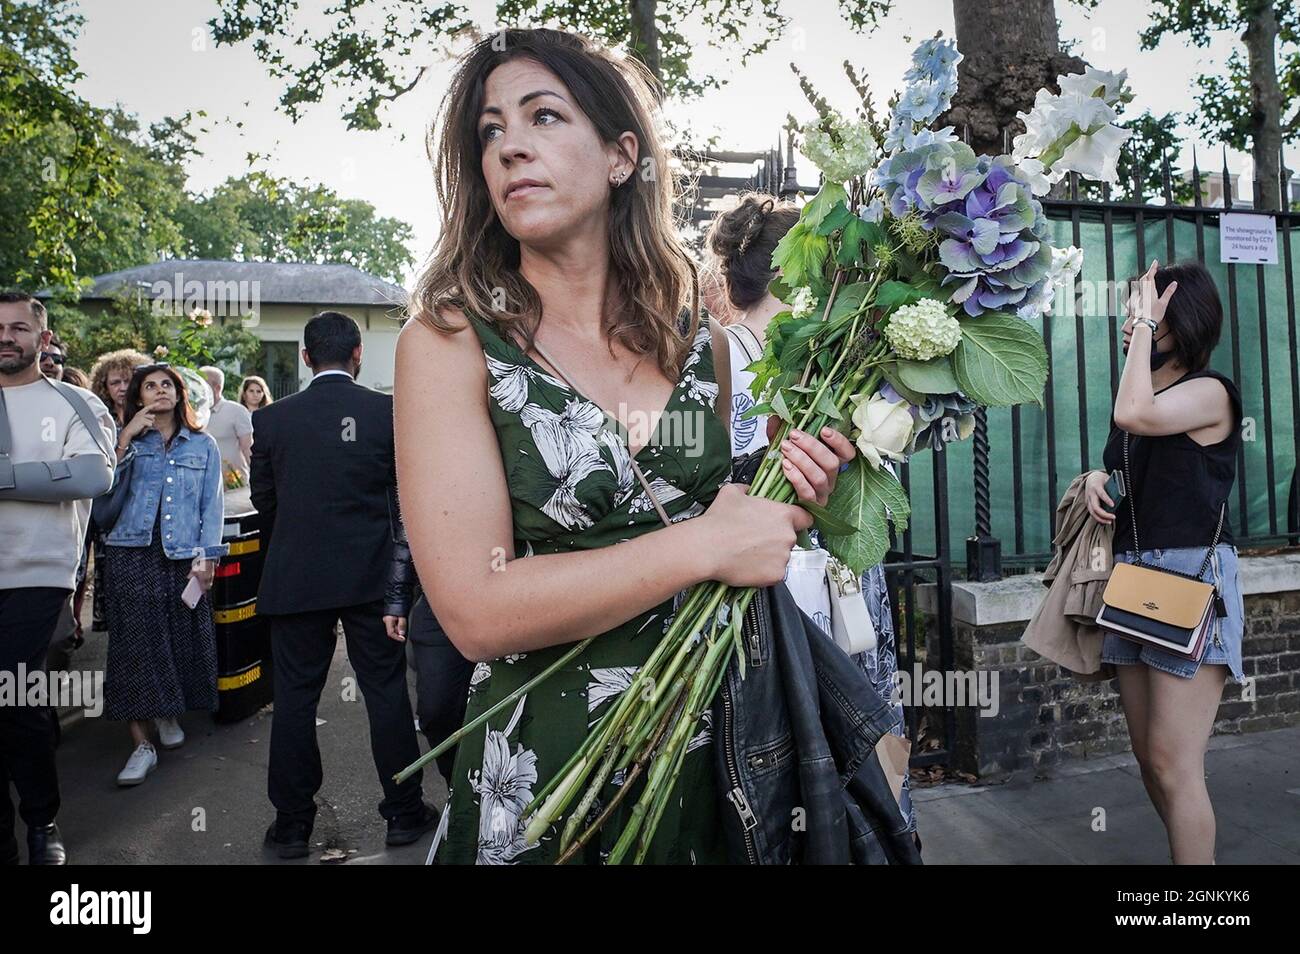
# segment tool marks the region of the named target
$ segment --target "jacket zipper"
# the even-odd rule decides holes
[[[749,654],[749,663],[751,667],[757,668],[763,664],[761,649],[762,649],[762,637],[766,635],[763,618],[757,608],[757,602],[761,596],[756,592],[746,611],[746,618],[751,623],[749,636],[746,641]]]
[[[750,805],[740,784],[740,779],[735,755],[732,728],[732,701],[727,678],[723,677],[722,692],[724,716],[723,734],[724,750],[731,790],[727,795],[740,817],[742,828],[742,835],[750,865],[758,865],[757,853],[751,832],[758,825],[758,821]]]

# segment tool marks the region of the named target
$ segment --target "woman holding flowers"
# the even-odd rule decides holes
[[[741,195],[736,207],[716,217],[705,242],[715,258],[715,266],[723,279],[727,302],[739,317],[725,326],[731,347],[733,452],[737,457],[768,445],[768,415],[746,416],[756,402],[749,392],[754,376],[744,368],[762,356],[767,328],[773,317],[789,308],[772,295],[768,286],[779,273],[771,265],[774,248],[799,219],[798,206],[756,193]],[[854,655],[882,699],[895,696],[897,663],[893,622],[883,564],[876,562],[860,580],[877,641],[875,648]],[[899,804],[911,830],[915,830],[916,822],[910,799],[908,779],[905,774]],[[901,452],[913,443],[913,419],[908,413],[893,451]],[[830,623],[800,601],[800,607],[824,629],[830,631]],[[903,735],[902,703],[895,703],[896,735]]]
[[[706,579],[757,587],[780,581],[796,535],[813,521],[803,509],[753,497],[728,482],[730,459],[728,430],[716,408],[727,351],[720,325],[699,326],[693,270],[673,231],[674,186],[654,121],[651,81],[643,69],[576,36],[549,30],[509,30],[481,42],[463,59],[444,103],[440,137],[431,146],[444,215],[443,236],[416,289],[412,321],[400,336],[396,370],[397,461],[410,547],[431,606],[460,652],[477,662],[466,719],[489,718],[459,743],[449,800],[433,850],[439,863],[549,863],[561,856],[553,829],[525,839],[524,808],[580,747],[592,725],[655,649],[683,590]],[[660,863],[725,862],[707,724],[693,736],[674,796],[660,820],[647,860]],[[797,437],[782,452],[801,499],[824,504],[853,448],[843,436],[830,433],[825,443]],[[620,826],[613,824],[572,858],[599,863]],[[609,809],[625,778],[615,773],[589,811]],[[615,822],[633,808],[628,798],[610,816]],[[691,440],[663,440],[664,433],[695,435]]]

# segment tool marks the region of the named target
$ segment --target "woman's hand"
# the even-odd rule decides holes
[[[707,577],[737,587],[774,585],[782,580],[799,531],[808,529],[813,524],[813,517],[800,507],[749,496],[747,484],[724,485],[704,515],[689,522],[705,533],[701,546],[710,561],[710,571]]]
[[[1158,293],[1155,282],[1155,275],[1159,261],[1153,259],[1148,271],[1139,278],[1129,301],[1129,313],[1136,319],[1149,319],[1159,325],[1163,321],[1169,302],[1177,288],[1177,282],[1173,281],[1167,286],[1163,294]]]
[[[856,457],[856,448],[848,438],[831,428],[823,427],[819,439],[793,428],[780,446],[783,473],[794,488],[799,500],[825,506],[835,486],[840,468]],[[768,419],[768,438],[773,441],[782,423],[775,414]]]
[[[210,591],[213,581],[217,560],[199,558],[193,562],[189,575],[197,580],[204,593]]]
[[[132,418],[123,429],[120,439],[128,442],[141,434],[155,425],[155,415],[157,408],[155,402],[141,408]]]
[[[1085,483],[1085,497],[1087,508],[1093,519],[1102,524],[1112,524],[1116,519],[1114,514],[1106,510],[1103,505],[1114,507],[1116,502],[1111,499],[1104,489],[1109,477],[1104,471],[1093,471],[1087,477]]]

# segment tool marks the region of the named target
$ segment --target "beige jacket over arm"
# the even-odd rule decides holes
[[[1111,572],[1113,527],[1095,521],[1087,511],[1084,486],[1088,474],[1082,474],[1071,482],[1056,509],[1056,534],[1053,540],[1054,555],[1044,574],[1043,581],[1049,589],[1021,637],[1025,645],[1081,678],[1093,680],[1113,677],[1113,667],[1103,666],[1100,660],[1103,632],[1095,623],[1105,586]]]

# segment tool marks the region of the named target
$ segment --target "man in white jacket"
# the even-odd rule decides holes
[[[0,473],[0,681],[7,682],[10,690],[0,693],[0,864],[18,862],[18,850],[9,791],[11,781],[19,797],[19,811],[27,828],[28,859],[31,864],[66,864],[66,853],[55,821],[59,798],[45,659],[59,612],[72,590],[89,519],[90,500],[36,501],[10,498]],[[106,406],[88,390],[73,388],[89,407],[103,433],[90,432],[73,406],[40,372],[39,355],[51,338],[43,304],[23,292],[0,292],[0,388],[10,448],[0,459],[4,471],[12,476],[12,465],[37,461],[53,463],[85,455],[99,455],[110,472],[114,462],[107,457],[115,442],[115,427]],[[34,704],[28,688],[33,677],[46,681],[46,704]]]

